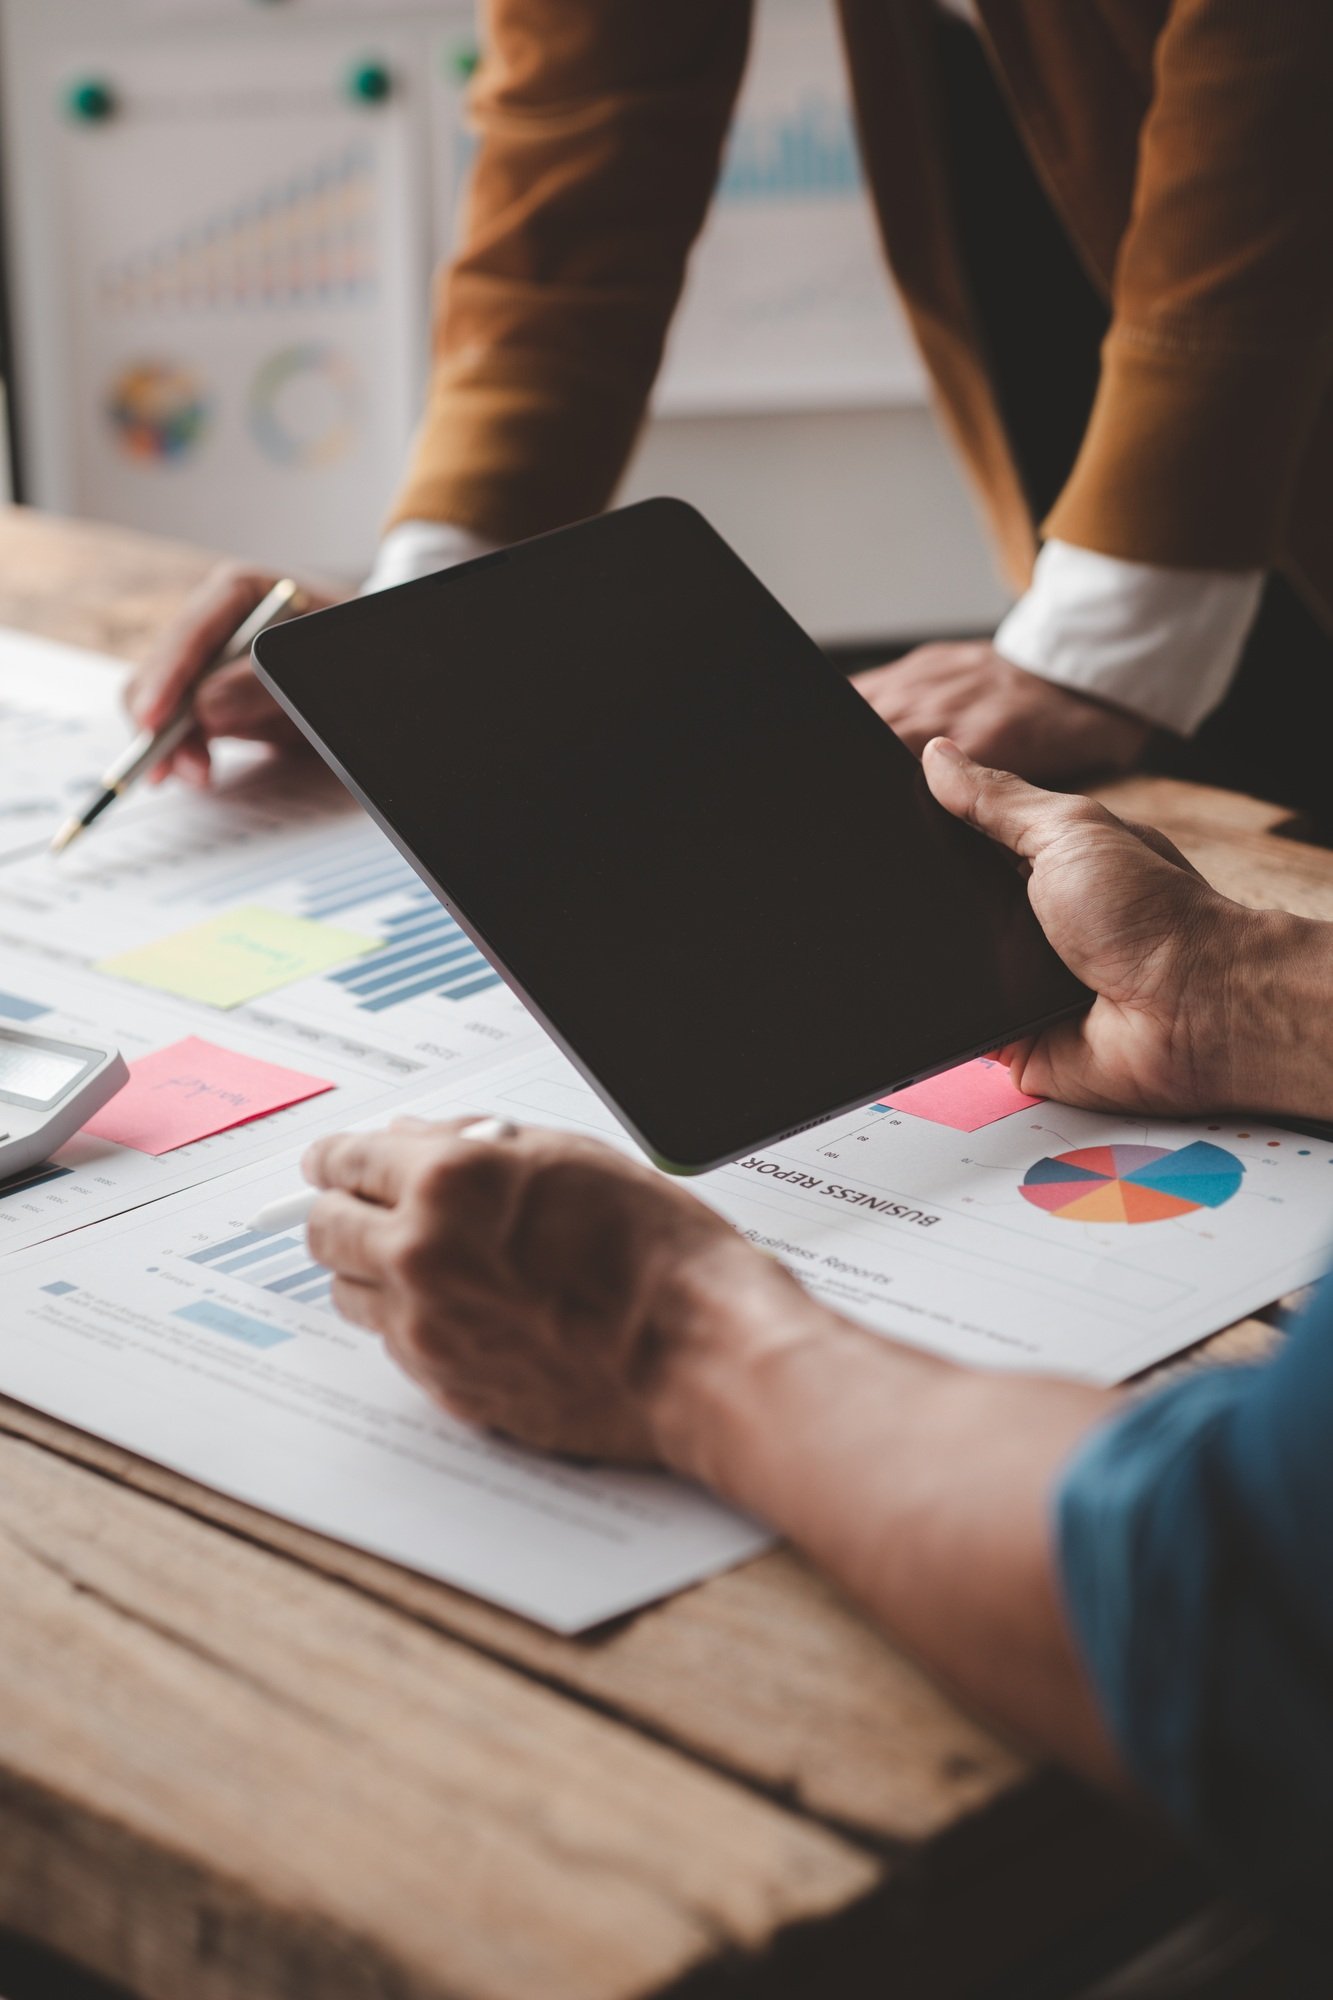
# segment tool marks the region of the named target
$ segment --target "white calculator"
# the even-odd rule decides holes
[[[0,1184],[49,1159],[92,1115],[128,1081],[129,1071],[118,1050],[73,1043],[7,1027],[0,1027]]]

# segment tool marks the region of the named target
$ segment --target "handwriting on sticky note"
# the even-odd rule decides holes
[[[1013,1083],[1008,1066],[984,1056],[899,1091],[883,1102],[895,1109],[968,1133],[1043,1101],[1020,1092]]]
[[[83,1128],[86,1133],[157,1156],[321,1094],[334,1087],[327,1081],[225,1049],[196,1037],[190,1037],[131,1063],[129,1082]]]
[[[123,979],[219,1008],[230,1008],[301,979],[330,970],[350,958],[377,948],[382,940],[256,906],[244,906],[170,936],[101,961],[97,969]]]

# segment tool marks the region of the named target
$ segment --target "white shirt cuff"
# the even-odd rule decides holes
[[[390,529],[381,542],[372,568],[361,589],[362,595],[398,585],[495,551],[499,545],[462,528],[437,521],[407,520]]]
[[[1135,714],[1182,735],[1191,735],[1223,699],[1234,677],[1264,586],[1263,570],[1237,572],[1174,568],[1127,561],[1056,540],[1045,544],[1037,558],[1031,586],[1000,624],[993,641],[995,650],[1014,665]]]

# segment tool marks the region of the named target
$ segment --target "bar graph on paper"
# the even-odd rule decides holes
[[[318,813],[304,817],[263,797],[244,804],[186,800],[173,820],[172,839],[132,818],[114,825],[66,868],[21,864],[0,883],[27,940],[68,948],[76,939],[90,961],[130,942],[166,935],[228,908],[255,904],[384,938],[382,950],[362,957],[333,983],[340,998],[364,1025],[424,996],[451,1003],[467,1002],[501,985],[498,974],[387,840],[360,815]],[[6,909],[0,896],[0,931]]]
[[[331,1277],[327,1270],[312,1263],[302,1237],[294,1234],[271,1236],[255,1232],[246,1232],[188,1255],[186,1261],[217,1276],[235,1279],[239,1283],[303,1306],[330,1306]]]
[[[360,1011],[375,1015],[431,994],[458,1003],[499,985],[499,975],[413,872],[386,845],[381,854],[356,863],[333,861],[307,878],[299,914],[317,920],[368,923],[386,937],[383,948],[329,976]]]
[[[356,1011],[373,1017],[429,995],[460,1003],[499,985],[500,976],[386,839],[361,821],[339,829],[325,829],[306,851],[290,850],[214,874],[198,899],[210,909],[252,902],[385,938],[380,951],[362,956],[356,964],[329,977]]]
[[[288,850],[278,865],[220,872],[208,887],[209,910],[250,902],[379,938],[380,946],[335,970],[298,982],[246,1007],[247,1020],[287,1040],[313,1061],[322,1051],[377,1061],[386,1074],[409,1075],[479,1060],[501,1046],[536,1034],[531,1016],[459,925],[380,832],[363,821],[335,831],[327,830],[300,855]]]
[[[312,775],[259,765],[209,795],[173,794],[169,804],[129,810],[53,867],[46,853],[0,868],[0,942],[86,966],[247,905],[325,923],[380,940],[378,948],[328,974],[309,977],[245,1008],[246,1019],[301,1049],[312,1066],[323,1052],[407,1081],[425,1068],[469,1062],[536,1031],[530,1017],[480,951],[390,842],[320,769]]]

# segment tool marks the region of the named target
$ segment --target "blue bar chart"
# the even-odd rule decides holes
[[[732,201],[781,201],[843,197],[858,192],[862,179],[859,154],[847,104],[808,93],[795,108],[764,117],[752,113],[739,119],[731,132],[719,185],[719,196]]]
[[[0,1202],[18,1196],[49,1183],[69,1177],[72,1169],[47,1164],[29,1170],[9,1179],[0,1180]]]
[[[378,1013],[431,993],[460,1002],[499,984],[499,976],[450,916],[441,908],[423,884],[407,893],[403,909],[382,923],[387,934],[385,948],[330,976],[365,1012]]]
[[[319,859],[301,868],[290,903],[294,914],[384,936],[383,949],[364,956],[329,979],[357,1009],[373,1016],[432,994],[458,1003],[499,985],[501,978],[388,841],[361,826],[323,844]],[[234,870],[210,884],[209,902],[218,905],[265,899],[274,886],[274,868],[260,864]]]
[[[256,1232],[246,1232],[191,1254],[186,1261],[269,1293],[303,1305],[323,1306],[329,1303],[331,1280],[327,1269],[312,1263],[301,1236],[292,1234],[272,1236]]]
[[[44,1004],[32,1001],[22,997],[4,992],[0,992],[0,1017],[21,1022],[37,1019],[49,1011]]]
[[[350,913],[391,896],[399,906],[374,921],[385,937],[384,948],[329,976],[361,1010],[375,1015],[432,993],[454,1001],[463,1001],[499,983],[499,977],[473,943],[395,852],[386,846],[382,855],[350,865],[342,863],[308,877],[302,915],[315,920],[350,920]]]

